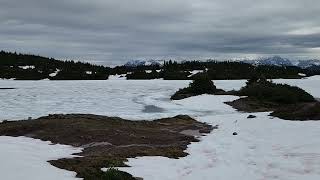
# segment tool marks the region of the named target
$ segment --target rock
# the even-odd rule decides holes
[[[249,119],[256,118],[256,116],[254,115],[249,115],[247,118]]]
[[[236,132],[233,133],[234,137],[235,136],[239,134]]]

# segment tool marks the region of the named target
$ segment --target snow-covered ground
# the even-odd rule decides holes
[[[184,109],[180,106],[170,101],[169,98],[177,89],[187,86],[188,81],[164,81],[160,80],[140,81],[120,81],[116,80],[94,81],[12,81],[0,80],[0,88],[9,87],[17,89],[0,90],[0,120],[26,119],[29,117],[35,118],[54,113],[89,113],[102,115],[117,116],[132,119],[140,119],[142,118],[151,119],[189,113],[193,109]],[[163,109],[161,112],[151,112],[145,111],[145,107],[153,105]],[[194,113],[196,113],[197,108]]]
[[[320,122],[315,121],[305,122],[301,122],[287,121],[276,118],[269,117],[267,113],[253,113],[258,117],[255,119],[246,119],[249,114],[237,112],[222,102],[234,100],[236,97],[224,96],[217,97],[215,96],[203,95],[175,102],[187,107],[194,107],[198,105],[213,110],[218,113],[194,117],[198,120],[214,125],[219,125],[219,129],[215,130],[210,134],[205,137],[198,143],[194,143],[189,146],[187,151],[190,155],[186,157],[176,160],[163,157],[142,157],[130,159],[127,164],[133,167],[120,169],[147,180],[174,180],[178,179],[189,180],[201,179],[202,180],[232,180],[236,179],[257,180],[268,180],[272,179],[287,180],[316,180],[320,178],[320,138],[320,129],[319,131]],[[232,132],[238,132],[239,136],[233,136]]]
[[[52,113],[88,113],[122,117],[132,119],[153,119],[181,114],[188,114],[201,121],[215,125],[219,125],[219,129],[202,138],[201,142],[191,144],[187,150],[191,155],[177,160],[160,157],[143,157],[131,160],[127,163],[133,167],[123,169],[137,176],[143,177],[147,180],[193,179],[214,179],[223,180],[244,179],[248,180],[273,179],[289,180],[295,179],[316,180],[320,179],[320,138],[319,121],[301,122],[287,121],[268,117],[266,113],[256,113],[257,119],[247,119],[247,114],[238,112],[223,103],[238,98],[231,96],[218,96],[206,95],[194,97],[178,101],[170,101],[169,97],[178,89],[187,86],[190,81],[169,81],[159,80],[137,81],[120,81],[116,80],[100,81],[14,81],[0,80],[0,88],[17,88],[13,89],[0,90],[0,120],[26,119],[30,116],[34,118]],[[43,172],[58,174],[55,179],[70,179],[74,173],[69,174],[64,171],[59,171],[45,162],[48,160],[70,155],[73,151],[68,148],[62,149],[58,146],[49,145],[45,142],[16,138],[0,137],[0,159],[10,158],[10,153],[16,153],[11,156],[13,160],[0,161],[0,179],[21,180],[17,174],[12,174],[12,169],[17,167],[24,173],[23,180],[34,179],[36,172],[31,168],[39,166],[43,167]],[[299,80],[274,80],[278,82],[299,86],[316,97],[320,98],[320,76]],[[217,87],[227,90],[238,89],[245,85],[245,80],[236,80],[234,81],[215,81]],[[234,131],[238,132],[239,136],[231,136]],[[60,154],[62,150],[66,154]],[[52,153],[50,149],[58,154]]]
[[[81,151],[81,149],[68,146],[64,145],[50,145],[50,142],[47,142],[39,140],[23,137],[10,137],[0,136],[0,179],[3,180],[74,180],[79,178],[75,178],[75,172],[65,171],[67,170],[62,170],[50,165],[47,161],[52,160],[63,158],[72,157],[70,154],[77,153]]]

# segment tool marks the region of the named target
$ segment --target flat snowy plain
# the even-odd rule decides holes
[[[220,96],[204,95],[177,101],[170,101],[169,97],[178,89],[186,86],[190,81],[165,81],[161,80],[139,81],[119,81],[115,80],[101,81],[16,81],[0,80],[0,88],[17,88],[9,90],[0,90],[0,120],[8,120],[32,118],[54,113],[88,113],[112,116],[118,116],[134,120],[143,119],[153,119],[181,114],[188,114],[200,121],[206,122],[214,125],[219,125],[219,129],[215,130],[210,134],[201,138],[201,142],[191,144],[187,150],[189,156],[175,160],[162,157],[142,157],[130,159],[128,165],[133,167],[121,169],[147,180],[201,179],[234,180],[232,179],[263,180],[277,179],[284,180],[320,180],[320,121],[296,122],[283,120],[269,117],[267,113],[255,113],[257,119],[247,119],[248,114],[236,111],[223,103],[238,98],[231,96]],[[64,180],[74,179],[74,173],[58,169],[50,165],[45,161],[69,156],[73,153],[81,150],[69,146],[53,145],[47,142],[21,137],[16,138],[6,137],[0,137],[0,179],[13,180],[55,179]],[[301,87],[316,97],[320,99],[320,75],[306,79],[296,80],[275,80],[275,82],[287,83]],[[215,81],[216,86],[226,90],[239,89],[245,84],[244,79],[234,81]],[[238,132],[239,136],[231,136],[234,131]]]

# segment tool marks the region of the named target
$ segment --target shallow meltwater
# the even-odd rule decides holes
[[[153,105],[146,105],[142,111],[144,113],[164,113],[166,110],[160,107]]]

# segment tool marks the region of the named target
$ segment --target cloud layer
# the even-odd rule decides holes
[[[185,59],[247,57],[279,55],[298,58],[311,58],[320,56],[320,0],[270,0],[266,1],[246,0],[146,0],[54,0],[30,0],[26,1],[16,0],[0,0],[0,49],[45,55],[60,58],[88,60],[105,64],[120,64],[128,60],[138,58],[147,59],[151,58],[160,59],[164,58]]]

